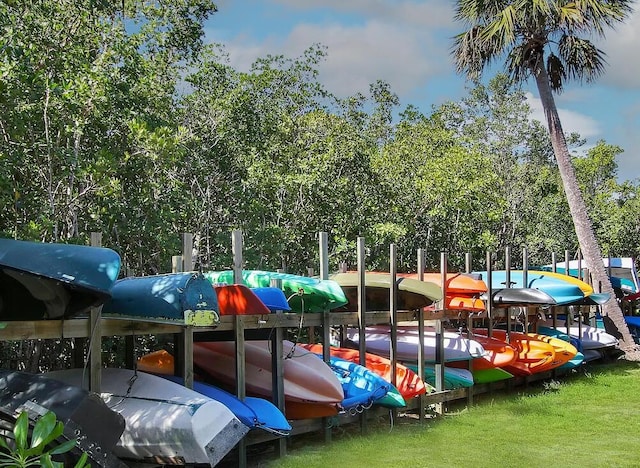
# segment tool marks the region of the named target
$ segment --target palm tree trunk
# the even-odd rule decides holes
[[[595,283],[600,285],[602,292],[610,294],[610,299],[601,307],[607,332],[617,337],[620,342],[620,347],[624,352],[635,350],[636,346],[627,326],[621,309],[618,303],[609,278],[604,266],[600,247],[596,239],[583,197],[580,191],[576,176],[558,114],[547,73],[541,57],[533,71],[547,122],[553,148],[579,244],[587,265],[591,272]]]

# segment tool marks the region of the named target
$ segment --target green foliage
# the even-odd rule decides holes
[[[41,466],[51,468],[60,468],[65,466],[63,462],[54,461],[53,457],[67,453],[75,447],[76,440],[68,440],[58,445],[51,445],[55,440],[62,435],[64,428],[63,423],[56,420],[55,414],[50,411],[37,419],[32,431],[29,430],[29,420],[27,412],[20,413],[13,428],[13,440],[0,437],[0,467],[12,467],[21,468],[33,466]],[[91,466],[87,463],[88,455],[84,453],[73,467],[78,468]]]

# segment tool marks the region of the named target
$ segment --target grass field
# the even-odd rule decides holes
[[[620,360],[600,365],[593,365],[560,379],[536,382],[525,387],[475,396],[473,407],[457,405],[449,408],[446,416],[421,423],[409,418],[398,418],[392,426],[389,420],[370,425],[364,436],[358,428],[343,427],[335,429],[332,442],[326,445],[321,434],[292,440],[286,456],[276,460],[252,461],[249,465],[273,468],[380,467],[453,467],[478,468],[485,467],[516,468],[593,467],[640,467],[640,363]]]

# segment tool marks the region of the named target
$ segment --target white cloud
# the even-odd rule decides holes
[[[335,24],[330,27],[311,25],[299,26],[291,32],[288,43],[293,44],[320,42],[328,47],[328,55],[326,63],[321,66],[321,79],[330,91],[340,96],[350,95],[356,92],[368,92],[369,84],[381,79],[390,83],[393,91],[400,94],[407,93],[417,86],[424,85],[432,75],[451,71],[451,65],[447,63],[448,58],[447,54],[434,45],[434,41],[423,33],[409,29],[401,29],[395,26],[373,21],[361,27],[347,27]]]
[[[424,27],[427,21],[442,21],[440,17],[450,16],[452,12],[443,12],[450,7],[443,2],[404,2],[395,6],[391,15],[391,2],[367,2],[358,0],[349,2],[320,2],[326,8],[364,10],[369,6],[365,17],[378,17],[354,24],[342,18],[342,22],[319,23],[299,22],[287,30],[275,30],[260,40],[243,34],[224,41],[225,48],[229,54],[230,64],[238,70],[247,71],[257,58],[280,54],[290,58],[300,57],[305,50],[314,44],[321,44],[327,47],[327,58],[319,66],[321,80],[328,90],[341,98],[358,92],[367,93],[370,84],[380,79],[388,82],[394,92],[401,95],[410,93],[427,84],[430,77],[451,73],[454,68],[447,42],[442,39],[442,28]],[[215,31],[210,31],[209,38],[215,38]],[[407,23],[406,18],[414,18],[413,23]],[[309,2],[304,2],[304,6],[310,8]],[[430,9],[437,19],[429,15]],[[375,16],[371,10],[379,12]]]
[[[640,7],[638,7],[630,17],[628,21],[620,25],[614,30],[607,31],[606,39],[597,43],[598,47],[603,50],[606,54],[605,58],[607,62],[605,75],[600,78],[598,82],[612,86],[627,89],[640,89],[640,54],[637,52],[640,48]]]

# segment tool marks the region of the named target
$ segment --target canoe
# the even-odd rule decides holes
[[[250,431],[226,406],[195,391],[156,375],[125,369],[102,369],[102,382],[101,395],[105,403],[124,417],[126,427],[113,451],[115,455],[126,461],[166,463],[180,459],[184,464],[202,464],[215,465]],[[71,385],[82,386],[87,384],[83,368],[49,372],[45,375]]]
[[[347,302],[341,287],[331,280],[324,280],[292,274],[258,270],[242,270],[242,283],[251,288],[274,286],[274,282],[283,291],[293,312],[321,312],[339,307]],[[205,278],[213,284],[234,284],[234,270],[224,270],[222,271],[209,271],[204,273]]]
[[[547,370],[553,365],[555,358],[555,352],[554,347],[550,344],[521,332],[510,331],[508,335],[505,330],[494,329],[492,332],[492,337],[505,341],[514,347],[517,351],[518,355],[516,360],[511,364],[501,367],[512,374],[519,376],[525,376],[540,372]],[[474,336],[481,335],[487,336],[488,333],[487,329],[473,329]]]
[[[487,292],[487,286],[485,282],[480,276],[469,273],[454,272],[446,273],[445,282],[445,288],[448,296],[478,296]],[[425,272],[423,275],[423,281],[430,282],[442,287],[442,273],[436,272]],[[400,273],[398,276],[413,278],[418,280],[418,273]]]
[[[584,294],[579,286],[557,278],[543,271],[535,273],[531,271],[527,271],[527,284],[523,284],[523,271],[519,270],[510,270],[510,284],[506,284],[506,270],[497,270],[491,272],[492,288],[531,288],[538,289],[546,293],[554,299],[556,305],[568,304],[583,298]],[[487,272],[474,272],[481,274],[486,278]]]
[[[56,319],[68,318],[87,311],[92,307],[97,307],[109,299],[111,289],[118,276],[121,264],[119,255],[111,249],[68,244],[31,242],[0,238],[0,321]]]
[[[430,305],[435,301],[442,299],[442,291],[440,287],[433,283],[398,276],[396,280],[397,288],[397,310],[417,310]],[[365,287],[366,311],[390,310],[390,290],[392,283],[390,274],[377,272],[365,272]],[[358,292],[359,272],[346,272],[330,275],[331,279],[341,286],[348,301],[345,305],[334,311],[348,311],[352,312],[358,310]]]
[[[116,281],[111,291],[112,297],[103,307],[103,315],[107,316],[133,319],[175,323],[188,325],[205,326],[216,326],[219,322],[219,317],[217,296],[213,287],[200,273],[194,272],[179,273],[156,275],[141,277],[129,277]]]
[[[112,452],[125,428],[125,422],[122,416],[108,407],[99,396],[78,386],[72,386],[40,374],[6,370],[0,370],[0,412],[4,420],[9,420],[18,412],[27,411],[32,419],[49,410],[64,424],[64,433],[56,440],[61,443],[76,438],[77,444],[70,454],[71,459],[65,459],[65,466],[74,466],[84,451],[86,453],[92,466],[108,467],[118,467],[125,466]]]
[[[396,363],[396,377],[394,387],[398,389],[405,401],[426,393],[427,389],[423,380],[419,378],[417,374],[410,369],[400,363]],[[365,353],[365,367],[383,378],[389,383],[393,383],[391,377],[391,360],[378,355],[370,353]],[[360,352],[354,349],[330,346],[330,355],[342,358],[357,364],[360,364]],[[317,354],[322,354],[323,350],[323,344],[306,344],[298,343],[297,345]]]
[[[336,356],[331,356],[329,364],[341,383],[344,391],[344,398],[341,403],[342,410],[350,412],[359,412],[370,407],[375,404],[383,406],[399,408],[407,405],[399,392],[391,384],[375,373],[371,371],[364,366]],[[316,354],[321,360],[323,356]]]
[[[255,292],[246,286],[239,284],[231,285],[218,285],[214,286],[217,299],[218,309],[220,315],[262,315],[269,314],[271,311],[264,303]]]
[[[250,429],[256,429],[265,431],[278,436],[288,436],[292,428],[283,413],[272,403],[262,398],[252,397],[248,396],[241,400],[234,395],[224,390],[213,385],[198,381],[193,381],[193,390],[221,403],[231,410],[238,419]],[[161,375],[162,377],[184,386],[184,378],[172,375]]]
[[[297,346],[288,340],[283,340],[283,371],[285,400],[306,403],[321,403],[339,406],[344,397],[342,385],[330,367],[313,353]],[[194,365],[209,377],[228,385],[235,385],[236,359],[235,342],[227,341],[219,342],[202,342],[194,343]],[[272,376],[272,363],[271,342],[264,340],[245,342],[245,387],[248,394],[268,398],[273,396]]]
[[[458,333],[447,331],[443,332],[444,351],[443,362],[468,360],[485,355],[485,351],[481,344]],[[410,362],[417,361],[419,341],[418,327],[411,325],[397,326],[397,360]],[[390,328],[387,324],[365,327],[365,343],[367,351],[376,354],[386,357],[390,357]],[[425,327],[424,338],[424,348],[425,362],[436,362],[436,332],[429,327]],[[360,339],[359,328],[347,328],[346,335],[355,348]]]
[[[474,383],[474,378],[472,372],[467,369],[455,368],[444,366],[444,389],[452,389],[473,387]],[[431,364],[425,364],[424,371],[425,376],[424,380],[432,386],[436,386],[436,376],[435,365]],[[417,365],[414,363],[404,363],[415,372],[417,372]]]

